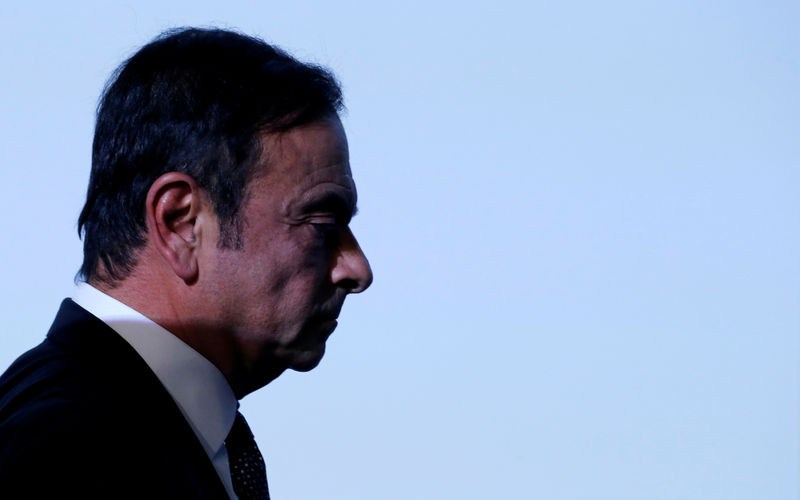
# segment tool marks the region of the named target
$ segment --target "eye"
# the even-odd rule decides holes
[[[346,224],[341,224],[333,218],[315,218],[308,221],[314,245],[326,252],[334,252],[336,248],[340,245],[341,238],[347,226]]]
[[[338,218],[332,214],[318,215],[309,217],[307,220],[308,225],[312,228],[316,236],[324,241],[327,245],[331,245],[337,242],[341,233],[347,226],[347,221],[342,218]]]
[[[318,214],[312,214],[307,218],[307,222],[313,226],[328,227],[332,228],[334,227],[343,228],[347,226],[349,222],[346,217],[344,217],[335,213],[322,213]]]
[[[331,218],[314,218],[308,221],[309,225],[319,230],[329,230],[337,228],[339,225],[335,219]]]
[[[329,192],[321,196],[313,198],[302,206],[300,210],[304,222],[316,225],[328,226],[333,225],[344,228],[349,224],[350,220],[356,212],[355,206],[346,199],[334,192]]]

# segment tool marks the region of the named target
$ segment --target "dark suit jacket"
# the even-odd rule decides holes
[[[0,498],[180,498],[225,499],[227,494],[202,446],[174,402],[154,374],[129,344],[105,324],[67,298],[63,303],[46,339],[39,345],[18,358],[0,378]]]

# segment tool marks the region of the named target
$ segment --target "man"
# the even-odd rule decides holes
[[[182,29],[163,34],[124,63],[110,81],[99,104],[87,201],[78,220],[84,241],[84,259],[74,300],[65,300],[44,342],[19,358],[0,379],[0,497],[169,498],[268,498],[263,460],[238,409],[238,399],[272,381],[288,368],[306,372],[319,363],[346,295],[363,291],[372,283],[371,269],[348,226],[356,208],[356,191],[349,167],[347,143],[338,115],[342,102],[340,87],[326,70],[299,62],[263,41],[223,30]]]

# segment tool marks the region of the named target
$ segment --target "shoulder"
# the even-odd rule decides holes
[[[27,356],[3,375],[0,393],[0,498],[32,497],[36,498],[59,497],[74,493],[84,498],[112,498],[185,497],[188,491],[194,492],[188,497],[205,498],[216,495],[214,471],[192,431],[166,392],[151,380],[155,377],[121,360],[121,370],[98,371],[98,366],[75,361],[63,353],[49,352],[53,347],[46,345]]]
[[[68,314],[64,314],[64,304],[45,342],[19,357],[0,378],[0,498],[33,497],[59,497],[72,492],[84,498],[217,497],[221,487],[202,447],[172,399],[146,364],[124,340],[99,320],[90,318],[65,302]]]
[[[94,469],[108,474],[108,462],[115,462],[123,466],[132,458],[142,454],[144,443],[139,439],[130,440],[127,432],[111,438],[115,429],[128,427],[135,432],[136,427],[125,416],[113,391],[109,391],[102,373],[91,374],[91,367],[70,356],[47,340],[22,356],[0,377],[0,483],[5,488],[12,488],[14,484],[47,489],[51,484],[36,484],[35,476],[42,474],[50,481],[61,483],[62,487],[85,476],[89,470]],[[120,440],[132,441],[136,448],[129,442],[120,447]]]

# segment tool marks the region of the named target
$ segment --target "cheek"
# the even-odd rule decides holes
[[[328,231],[320,231],[309,225],[302,225],[291,228],[278,237],[260,239],[255,241],[245,241],[245,246],[239,259],[232,259],[228,266],[242,286],[238,293],[246,301],[258,300],[266,307],[275,309],[274,313],[285,317],[301,314],[329,296],[329,271],[339,237]]]
[[[263,264],[265,268],[262,277],[262,286],[266,287],[268,295],[275,296],[282,306],[292,309],[302,308],[306,304],[312,303],[324,294],[324,285],[327,280],[329,255],[324,246],[295,241],[290,244],[282,245],[277,253],[272,258],[264,260]]]
[[[302,227],[293,247],[292,256],[305,273],[325,274],[330,267],[337,252],[340,240],[340,230],[337,226],[317,225],[307,224]]]

